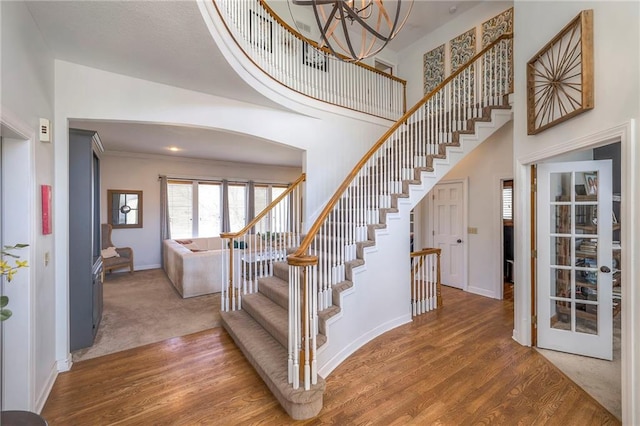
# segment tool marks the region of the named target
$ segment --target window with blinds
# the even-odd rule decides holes
[[[513,221],[513,181],[505,181],[502,190],[502,217],[504,221]]]

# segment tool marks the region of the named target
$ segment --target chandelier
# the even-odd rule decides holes
[[[394,38],[404,25],[413,6],[413,0],[291,0],[295,5],[312,7],[320,34],[319,47],[327,47],[333,55],[346,62],[356,62],[374,55],[381,51]]]

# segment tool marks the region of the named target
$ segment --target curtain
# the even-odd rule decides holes
[[[229,197],[228,180],[224,179],[222,182],[222,215],[221,232],[230,232],[230,220],[229,201]]]
[[[247,194],[247,208],[246,221],[245,225],[247,225],[254,219],[255,215],[255,182],[250,180],[246,186]],[[255,233],[253,227],[249,232],[251,234]]]
[[[162,264],[164,268],[164,246],[163,241],[171,238],[170,225],[170,221],[168,201],[168,180],[166,175],[162,175],[160,178],[160,225],[161,247],[161,254]]]

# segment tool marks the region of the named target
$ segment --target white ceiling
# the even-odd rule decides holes
[[[43,36],[58,59],[117,73],[278,109],[283,108],[261,95],[244,82],[227,63],[209,33],[195,1],[27,1],[27,5]],[[76,125],[98,131],[107,151],[139,152],[153,154],[167,154],[166,146],[178,146],[183,149],[173,155],[264,164],[301,166],[302,156],[299,150],[241,135],[205,129],[143,124],[104,122],[76,123]],[[391,43],[389,47],[398,51],[455,17],[448,10],[453,6],[457,7],[457,14],[476,5],[476,1],[443,1],[415,0],[413,11],[405,27]]]
[[[254,137],[208,129],[166,125],[75,120],[70,122],[70,127],[97,131],[106,151],[127,152],[134,151],[138,153],[203,159],[278,166],[300,167],[302,163],[302,151],[298,149]],[[172,152],[172,147],[180,149]]]

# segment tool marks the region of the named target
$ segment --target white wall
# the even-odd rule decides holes
[[[476,27],[477,52],[481,47],[481,31],[480,24],[513,6],[513,2],[505,1],[486,1],[463,13],[448,23],[425,36],[398,52],[399,63],[397,75],[407,81],[407,104],[409,108],[424,96],[423,73],[423,58],[424,54],[456,37],[472,28]],[[447,52],[447,59],[450,52]],[[517,31],[517,26],[513,31]],[[446,77],[450,74],[446,72]]]
[[[3,203],[3,244],[27,243],[31,246],[19,253],[23,260],[29,260],[29,270],[21,270],[15,281],[5,287],[14,316],[3,324],[3,369],[2,373],[3,389],[2,410],[15,409],[40,410],[56,375],[54,346],[55,336],[54,272],[53,262],[44,265],[45,252],[53,256],[55,233],[43,237],[39,220],[41,213],[40,184],[52,185],[54,176],[53,145],[42,143],[36,140],[40,117],[53,120],[54,89],[53,72],[53,57],[41,35],[24,2],[0,2],[2,29],[2,68],[1,107],[3,124],[18,127],[24,139],[5,141],[3,185],[8,186],[14,195],[10,203]]]
[[[467,291],[496,299],[501,297],[500,287],[502,283],[502,267],[500,263],[502,247],[501,238],[501,179],[513,178],[513,140],[512,136],[513,126],[510,121],[458,162],[458,164],[442,178],[441,182],[453,180],[468,179],[467,209],[468,213],[468,226],[477,228],[478,234],[465,234],[465,239],[469,251],[468,274],[469,279]],[[417,206],[415,219],[419,228],[419,243],[415,247],[431,247],[430,227],[429,204],[430,194]]]
[[[340,183],[366,150],[388,127],[388,122],[355,119],[326,112],[318,112],[317,116],[302,115],[287,111],[277,110],[160,84],[57,60],[55,64],[55,152],[56,170],[55,187],[68,188],[68,123],[69,119],[124,121],[184,125],[227,130],[300,148],[306,151],[303,170],[308,174],[304,199],[307,224],[314,219]],[[68,195],[65,190],[54,193],[55,224],[58,237],[56,241],[56,305],[58,310],[57,345],[57,360],[68,360],[68,271],[67,264],[68,242]],[[306,115],[315,111],[311,108],[305,108]]]
[[[160,185],[157,177],[162,174],[172,177],[199,178],[225,178],[231,180],[283,183],[289,183],[300,177],[301,169],[292,167],[275,167],[236,163],[190,159],[183,159],[166,156],[113,154],[105,153],[101,160],[101,217],[104,224],[107,219],[107,189],[143,190],[143,228],[112,229],[112,242],[118,246],[132,247],[134,254],[134,265],[136,270],[143,269],[158,268],[161,264],[160,215]]]
[[[551,2],[517,2],[515,3],[514,76],[514,172],[517,184],[515,193],[516,225],[515,234],[521,248],[516,247],[516,278],[519,284],[515,292],[516,310],[514,338],[524,344],[530,344],[530,295],[529,242],[529,195],[527,187],[530,181],[528,163],[575,149],[577,140],[620,127],[624,136],[622,145],[623,161],[622,184],[624,200],[622,218],[624,255],[630,260],[623,263],[623,284],[629,286],[624,289],[622,330],[623,424],[640,424],[640,328],[640,293],[636,287],[639,270],[637,263],[637,243],[640,239],[640,230],[635,219],[640,212],[639,176],[640,153],[636,148],[640,107],[638,101],[640,94],[640,30],[638,24],[640,20],[640,6],[639,2],[591,1]],[[583,9],[594,9],[594,42],[595,108],[534,136],[528,136],[526,128],[526,62]]]

